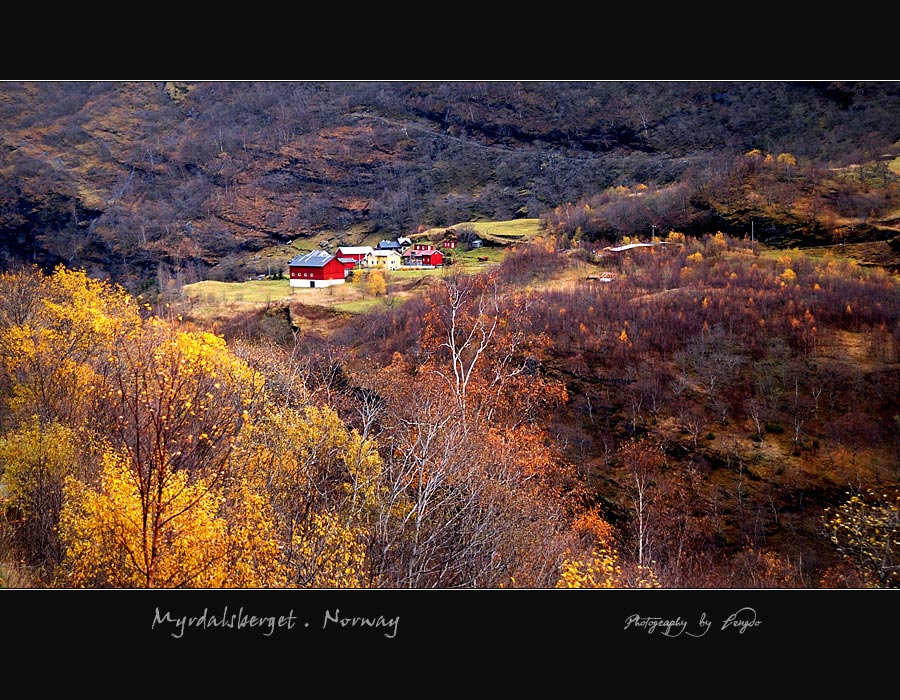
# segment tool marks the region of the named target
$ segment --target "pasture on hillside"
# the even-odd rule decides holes
[[[207,280],[185,285],[181,292],[181,301],[189,306],[195,314],[205,309],[234,304],[270,304],[287,301],[301,301],[305,304],[324,306],[351,313],[363,313],[383,303],[393,303],[404,298],[428,278],[454,273],[477,271],[503,261],[509,244],[533,239],[541,233],[540,219],[517,219],[508,221],[493,221],[456,224],[447,228],[435,228],[416,235],[417,240],[427,240],[438,245],[448,231],[465,227],[473,229],[486,243],[483,247],[470,249],[464,246],[447,254],[452,264],[436,269],[403,269],[386,273],[388,288],[386,298],[373,298],[366,294],[364,279],[366,270],[355,271],[353,278],[345,284],[321,289],[291,288],[288,278],[274,279],[267,278],[235,282]],[[300,250],[296,241],[289,247],[292,254]],[[285,269],[280,272],[286,274],[287,256],[284,261]]]

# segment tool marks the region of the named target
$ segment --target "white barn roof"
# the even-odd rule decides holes
[[[366,254],[373,252],[373,248],[371,246],[355,247],[346,247],[342,246],[337,249],[338,253],[343,255]]]
[[[334,257],[326,251],[316,250],[311,252],[303,255],[298,255],[287,264],[293,267],[323,267]]]

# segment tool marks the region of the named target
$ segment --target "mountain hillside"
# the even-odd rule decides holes
[[[407,82],[6,83],[0,84],[0,406],[0,586],[44,588],[891,588],[900,587],[900,237],[900,85],[895,83]],[[440,245],[448,260],[435,265],[357,266],[337,271],[330,286],[282,274],[288,260],[309,250],[375,243],[399,236]]]
[[[749,233],[751,219],[757,236],[780,245],[828,235],[844,220],[849,239],[888,239],[896,235],[896,177],[891,165],[900,150],[900,85],[892,82],[524,82],[65,82],[0,82],[0,150],[0,260],[5,267],[23,258],[49,268],[60,262],[124,283],[131,291],[152,291],[160,269],[189,281],[204,279],[234,280],[268,271],[253,255],[271,245],[333,237],[348,244],[471,220],[542,217],[567,204],[590,204],[596,221],[586,235],[612,239],[674,229],[697,235],[717,229],[736,235]],[[608,197],[617,188],[639,188],[652,195],[641,200]],[[756,152],[760,168],[748,163],[746,154]],[[763,171],[767,158],[781,167]]]

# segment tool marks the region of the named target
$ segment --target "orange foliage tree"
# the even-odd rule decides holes
[[[393,586],[550,586],[561,559],[568,517],[565,497],[574,484],[573,470],[556,456],[542,419],[566,398],[564,387],[541,374],[542,337],[525,335],[523,317],[527,312],[526,300],[501,294],[494,277],[487,275],[445,278],[429,298],[422,335],[423,361],[410,363],[399,355],[376,377],[377,387],[385,387],[381,442],[390,445],[385,462],[387,504],[379,521],[381,570],[394,572]]]

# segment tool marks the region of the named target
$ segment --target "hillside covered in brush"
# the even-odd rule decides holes
[[[719,233],[695,239],[674,233],[658,244],[593,255],[546,240],[517,245],[498,263],[476,272],[432,274],[396,304],[387,296],[363,313],[331,312],[300,292],[279,303],[219,304],[219,327],[188,301],[156,314],[122,289],[62,267],[48,275],[33,267],[0,275],[0,495],[0,585],[30,587],[323,588],[547,588],[551,587],[794,588],[898,587],[898,479],[900,475],[900,286],[897,275],[838,255],[783,252]]]
[[[0,150],[0,265],[34,261],[48,271],[59,262],[123,284],[131,291],[153,292],[159,272],[185,279],[239,279],[268,270],[257,253],[290,241],[335,237],[347,245],[465,221],[545,217],[570,235],[609,240],[672,230],[699,235],[717,230],[782,245],[845,240],[888,240],[896,236],[897,183],[892,160],[898,155],[900,86],[892,82],[559,82],[537,81],[453,82],[36,82],[0,82]]]

